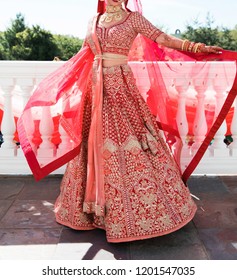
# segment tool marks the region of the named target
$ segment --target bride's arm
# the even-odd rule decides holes
[[[132,20],[134,28],[137,32],[142,34],[152,40],[163,46],[179,50],[192,52],[197,53],[197,52],[212,53],[220,53],[222,49],[222,48],[215,46],[207,46],[203,43],[199,43],[191,42],[187,40],[183,40],[167,34],[163,32],[152,24],[147,19],[137,12],[134,12],[132,16]]]
[[[197,52],[208,53],[220,53],[222,50],[223,49],[217,46],[206,46],[205,44],[201,43],[199,43],[191,42],[187,40],[183,40],[167,34],[166,33],[162,33],[161,35],[157,37],[156,42],[161,45],[171,48],[179,50],[192,52],[197,53]]]

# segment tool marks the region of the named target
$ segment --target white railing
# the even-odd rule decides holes
[[[14,142],[14,137],[16,130],[16,126],[14,116],[19,117],[26,103],[37,85],[43,78],[63,64],[64,62],[55,61],[49,62],[39,62],[17,61],[0,61],[0,110],[4,111],[2,122],[0,126],[4,138],[4,142],[0,150],[0,174],[32,174],[21,149]],[[52,173],[56,174],[60,174],[64,172],[65,166]],[[1,104],[3,104],[2,109]]]
[[[31,173],[21,149],[14,143],[14,139],[16,131],[16,126],[14,117],[18,117],[37,84],[47,75],[65,62],[40,62],[6,61],[0,61],[0,113],[4,112],[0,129],[4,135],[4,142],[0,150],[0,174],[31,174]],[[186,96],[191,94],[198,107],[194,121],[194,135],[196,143],[202,140],[207,131],[204,102],[205,97],[214,99],[217,104],[221,104],[230,86],[230,80],[234,78],[228,75],[228,71],[236,67],[235,63],[229,62],[208,62],[209,66],[209,77],[200,77],[190,80],[190,77],[178,76],[173,72],[168,72],[166,63],[160,62],[159,64],[163,74],[165,85],[171,96],[174,90],[179,93],[179,104],[176,118],[179,125],[179,131],[181,136],[185,143],[187,133],[189,129],[185,111],[186,101]],[[214,144],[210,146],[194,173],[197,174],[237,174],[237,110],[234,111],[231,127],[231,131],[233,142],[228,146],[223,141],[226,130],[226,124],[225,121],[215,136],[215,140]],[[150,87],[149,79],[147,79],[147,71],[142,62],[137,64],[141,66],[135,75],[139,76],[142,81],[148,81],[139,85],[141,93],[145,97]],[[189,156],[195,149],[195,144],[191,147],[185,144],[182,152],[184,156],[183,167],[189,160]],[[174,69],[189,64],[191,68],[193,62],[172,62]],[[226,74],[216,80],[216,69],[221,66]],[[55,148],[52,143],[41,143],[54,152]],[[56,174],[60,174],[64,172],[65,166],[53,172]],[[38,129],[46,129],[39,125]],[[237,105],[237,101],[235,101],[235,108]],[[61,139],[65,136],[61,134]],[[205,87],[203,85],[205,79]],[[52,126],[50,130],[52,133]]]

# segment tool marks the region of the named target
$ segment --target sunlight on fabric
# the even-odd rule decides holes
[[[113,254],[103,249],[96,251],[91,243],[69,243],[71,244],[63,243],[58,244],[36,245],[26,245],[4,246],[0,246],[0,260],[78,260],[89,259],[90,257],[95,260],[115,260]]]

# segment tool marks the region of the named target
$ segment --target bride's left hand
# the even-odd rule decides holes
[[[223,48],[216,46],[203,46],[200,51],[204,53],[208,53],[221,54],[223,50]]]

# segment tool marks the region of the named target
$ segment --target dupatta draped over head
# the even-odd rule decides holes
[[[41,82],[29,100],[17,124],[20,143],[26,158],[35,178],[39,180],[71,160],[78,154],[82,140],[82,124],[83,110],[85,103],[85,93],[90,85],[93,90],[93,103],[91,115],[92,119],[88,144],[87,185],[87,195],[96,199],[98,207],[97,212],[103,213],[104,200],[103,195],[103,187],[102,132],[102,113],[103,91],[102,58],[94,60],[95,56],[99,57],[101,53],[100,45],[95,31],[98,15],[103,13],[105,6],[105,1],[98,1],[98,14],[89,24],[86,39],[86,43],[78,53]],[[237,59],[237,52],[225,51],[220,54],[195,54],[178,51],[163,47],[139,34],[134,42],[129,54],[129,63],[135,75],[142,69],[146,69],[150,85],[145,99],[152,112],[156,116],[160,128],[163,132],[176,161],[180,166],[180,153],[182,149],[183,142],[178,129],[178,122],[176,118],[179,99],[179,93],[170,94],[163,79],[164,71],[175,71],[177,76],[188,81],[194,76],[198,78],[208,76],[209,64],[198,63],[186,64],[181,62],[216,61],[232,61],[234,65],[229,74],[229,90],[216,114],[217,110],[215,102],[211,104],[204,104],[207,118],[207,135],[196,149],[189,161],[181,173],[185,183],[199,162],[230,109],[237,93],[236,63]],[[61,142],[58,147],[57,153],[42,156],[36,148],[32,140],[33,128],[36,121],[40,121],[44,113],[49,111],[53,119],[57,119],[59,123],[59,130],[61,134]],[[186,96],[186,110],[189,129],[193,129],[192,125],[197,106],[192,97]],[[135,11],[142,12],[141,2],[137,0],[129,0],[124,3],[128,11]],[[47,134],[47,128],[41,132],[41,138],[53,137]],[[158,61],[166,61],[162,68]],[[175,64],[171,61],[180,61],[180,65]],[[138,80],[139,86],[141,87],[142,81]]]

